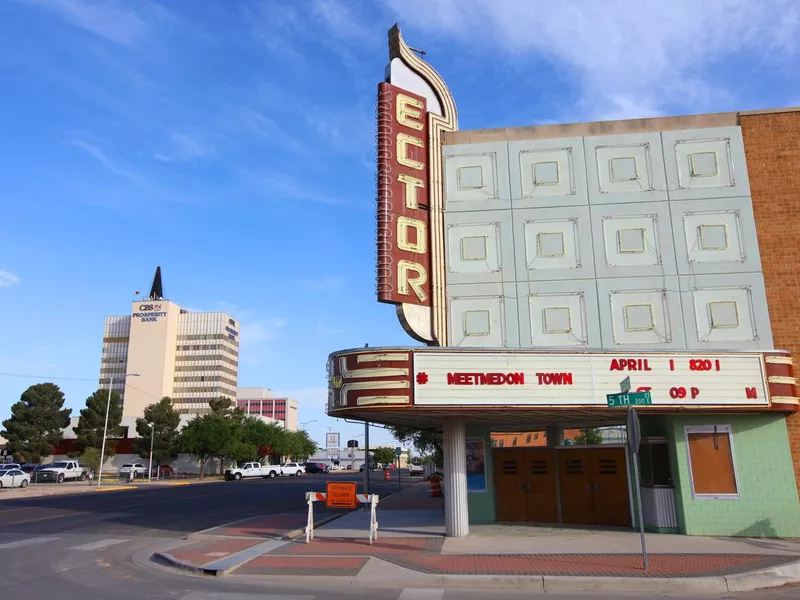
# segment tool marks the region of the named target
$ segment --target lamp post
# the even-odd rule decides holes
[[[103,437],[101,447],[101,453],[99,467],[97,487],[101,487],[102,476],[102,472],[105,454],[105,449],[107,433],[110,405],[112,395],[114,378],[112,374],[110,378],[108,398],[105,416]],[[123,376],[123,381],[128,377],[135,377],[141,375],[138,373],[130,373]]]
[[[152,482],[152,464],[154,441],[155,427],[155,423],[150,423],[149,426],[151,429],[151,439],[149,460],[148,471],[148,482]]]
[[[312,420],[308,421],[300,423],[300,426],[303,427],[311,423],[317,422],[317,420]]]

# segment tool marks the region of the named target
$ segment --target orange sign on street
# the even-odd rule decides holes
[[[326,508],[345,508],[352,509],[356,508],[357,502],[356,503],[357,485],[355,482],[327,482],[326,487]]]

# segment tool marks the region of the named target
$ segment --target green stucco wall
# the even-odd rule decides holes
[[[759,414],[752,415],[677,416],[665,417],[670,443],[670,454],[672,473],[676,488],[675,501],[680,531],[689,535],[711,535],[765,537],[800,537],[800,507],[791,458],[784,416],[780,414]],[[688,425],[730,425],[733,433],[733,451],[738,473],[739,500],[694,499],[692,493],[684,429]]]
[[[496,514],[495,507],[495,495],[493,465],[493,459],[490,436],[490,430],[471,429],[467,431],[467,438],[476,438],[481,437],[484,441],[485,455],[486,484],[486,492],[469,491],[468,495],[469,515],[469,524],[494,523]]]

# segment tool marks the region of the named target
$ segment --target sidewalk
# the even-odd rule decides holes
[[[144,481],[138,481],[134,483],[111,481],[104,481],[99,489],[96,482],[85,481],[81,482],[47,483],[32,483],[25,488],[0,488],[0,501],[7,500],[23,500],[42,497],[99,492],[124,491],[129,490],[194,485],[204,483],[209,483],[223,481],[219,479],[206,478],[208,479],[183,479],[154,481],[150,482]]]
[[[321,583],[375,587],[485,586],[545,589],[575,589],[606,588],[618,590],[657,591],[691,590],[710,592],[745,591],[800,581],[800,542],[739,538],[704,538],[658,534],[648,534],[649,570],[643,568],[638,532],[621,530],[505,525],[472,526],[469,538],[445,538],[442,498],[430,498],[428,482],[415,485],[378,503],[379,539],[371,546],[368,540],[369,513],[359,510],[337,517],[329,513],[322,518],[336,518],[315,531],[315,539],[309,544],[288,534],[289,527],[304,525],[305,513],[278,515],[247,521],[192,537],[189,544],[160,554],[161,561],[207,574],[228,575],[253,581],[277,580],[291,584],[285,573],[318,577]]]

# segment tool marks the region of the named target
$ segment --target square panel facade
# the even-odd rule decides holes
[[[740,127],[716,128],[508,141],[444,146],[448,301],[451,309],[449,338],[452,345],[491,347],[549,347],[685,349],[772,349],[772,341]],[[488,315],[462,315],[474,303],[487,304]]]

